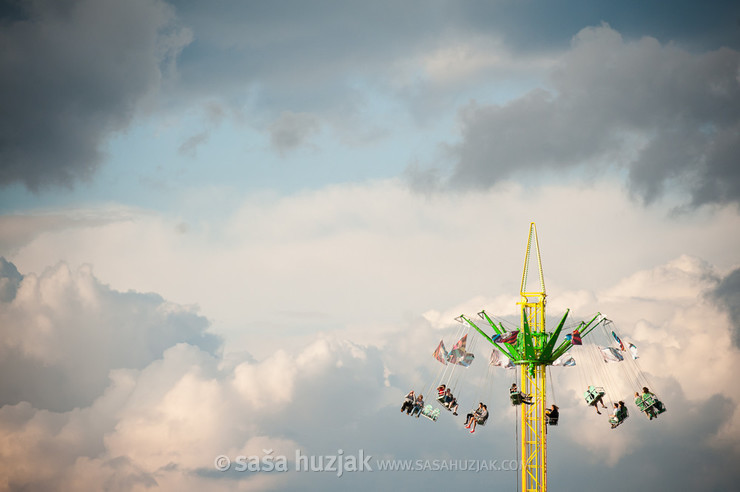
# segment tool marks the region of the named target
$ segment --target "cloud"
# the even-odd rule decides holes
[[[580,169],[592,173],[605,172],[613,168],[626,170],[629,189],[647,203],[651,202],[674,186],[687,193],[691,206],[740,202],[740,176],[732,163],[740,148],[740,53],[727,48],[696,54],[670,44],[664,46],[649,36],[635,41],[624,41],[620,34],[606,25],[581,30],[574,38],[571,49],[565,53],[550,74],[551,88],[534,90],[503,105],[484,105],[472,103],[461,111],[462,141],[450,149],[457,162],[449,179],[451,185],[468,188],[486,188],[513,176],[529,176],[542,172],[553,175]]]
[[[736,453],[740,436],[739,394],[730,377],[740,369],[728,314],[712,300],[718,287],[735,267],[738,213],[731,207],[666,218],[669,204],[646,211],[607,182],[585,189],[543,185],[536,194],[512,184],[483,193],[414,194],[396,180],[329,187],[282,197],[266,193],[232,202],[232,212],[206,222],[151,213],[96,212],[100,223],[39,230],[11,258],[19,273],[6,265],[7,284],[31,294],[22,319],[32,349],[56,356],[58,373],[79,374],[68,367],[82,360],[106,378],[90,398],[62,379],[52,389],[41,357],[5,358],[4,374],[25,374],[34,403],[6,402],[0,414],[6,432],[0,441],[19,444],[2,457],[13,483],[45,488],[78,489],[86,476],[94,490],[107,483],[144,488],[152,480],[162,489],[289,489],[305,488],[374,490],[418,483],[475,486],[478,474],[373,473],[337,478],[318,474],[251,474],[214,471],[214,456],[260,453],[262,449],[323,454],[362,449],[373,455],[395,458],[515,458],[514,416],[505,394],[509,373],[495,373],[489,381],[475,364],[459,381],[463,410],[474,400],[487,400],[493,415],[484,433],[469,436],[452,417],[433,423],[399,415],[400,398],[412,387],[427,394],[441,366],[430,356],[440,339],[453,344],[458,327],[452,317],[483,310],[507,319],[515,313],[528,220],[537,220],[548,295],[548,320],[555,321],[568,306],[575,321],[600,311],[615,321],[623,338],[639,345],[641,367],[669,409],[664,418],[651,422],[634,412],[628,423],[614,432],[581,402],[580,367],[552,372],[552,396],[563,411],[562,426],[549,434],[552,482],[583,489],[593,483],[595,471],[663,486],[672,464],[702,457],[712,463],[706,476],[687,470],[668,474],[678,482],[693,483],[701,478],[724,484],[732,481],[734,470],[716,472]],[[202,333],[210,323],[184,304],[197,302],[223,340],[223,354],[199,343],[196,336],[170,336],[164,325],[176,333]],[[123,332],[161,342],[162,350],[144,363],[134,359],[143,345],[118,338]],[[98,362],[101,353],[117,353],[109,337],[128,352],[121,370]],[[78,395],[64,407],[43,407],[41,393]],[[48,451],[58,455],[36,472],[28,462]],[[20,330],[3,322],[3,344],[15,343]],[[103,315],[81,301],[98,296]],[[164,320],[159,312],[165,305],[182,315]],[[60,330],[39,335],[46,317]],[[583,455],[578,467],[558,459],[565,456]],[[500,474],[494,480],[515,485],[516,476]],[[480,361],[489,356],[479,339],[476,355]],[[43,267],[63,258],[69,266]],[[81,422],[97,422],[87,434]],[[79,264],[94,263],[95,275]],[[124,324],[148,328],[119,330]],[[187,235],[177,231],[185,219]]]
[[[538,221],[548,291],[548,321],[557,320],[567,306],[576,320],[600,310],[614,320],[624,338],[639,344],[642,370],[669,410],[652,423],[636,412],[616,431],[582,403],[579,373],[589,365],[554,371],[547,390],[562,409],[561,425],[548,433],[550,486],[553,491],[588,488],[731,489],[740,478],[736,463],[740,457],[740,391],[732,378],[740,370],[734,302],[739,217],[732,199],[732,165],[722,172],[735,152],[736,109],[718,82],[706,89],[699,79],[727,82],[736,51],[691,51],[647,38],[627,42],[606,26],[583,31],[567,55],[527,59],[560,60],[549,87],[500,106],[470,105],[465,116],[467,130],[480,123],[479,144],[502,110],[517,125],[565,139],[550,141],[547,153],[512,137],[522,152],[500,147],[530,175],[550,166],[579,172],[591,164],[617,166],[637,194],[657,193],[674,180],[699,199],[707,192],[730,206],[706,207],[681,216],[666,216],[671,204],[657,203],[646,209],[627,200],[609,178],[578,189],[557,184],[528,189],[494,175],[479,192],[414,194],[396,180],[326,187],[285,196],[188,189],[173,215],[153,212],[61,211],[0,217],[0,277],[0,400],[0,490],[371,490],[476,488],[483,481],[514,489],[515,473],[364,473],[337,478],[329,473],[220,473],[212,466],[216,455],[309,454],[365,451],[378,457],[421,459],[512,459],[518,451],[515,414],[505,395],[512,373],[496,372],[489,379],[479,363],[458,375],[462,410],[483,398],[493,413],[487,427],[470,436],[449,413],[435,423],[399,415],[400,400],[410,387],[429,395],[441,366],[430,355],[440,338],[454,343],[459,327],[451,318],[483,309],[507,319],[515,316],[526,224]],[[330,123],[324,111],[349,112],[368,85],[379,91],[378,78],[394,79],[397,67],[411,60],[410,79],[419,68],[441,95],[522,59],[510,45],[438,29],[460,12],[450,5],[402,6],[401,10],[331,7],[243,4],[208,6],[178,2],[180,19],[199,12],[198,41],[187,46],[182,82],[166,97],[230,89],[268,112],[275,149],[288,153],[306,146]],[[188,38],[166,4],[133,3],[116,9],[144,11],[144,51],[161,42],[173,49],[162,60],[157,56],[122,110],[100,103],[102,113],[89,143],[94,150],[144,102]],[[36,30],[66,22],[85,34],[92,23],[77,22],[81,4],[34,3],[38,17],[5,23],[16,30]],[[180,148],[188,155],[197,153],[223,115],[219,98],[204,127]],[[713,156],[715,167],[667,167],[686,156]],[[672,91],[641,90],[647,74]],[[615,65],[602,74],[586,69],[605,57]],[[586,145],[560,127],[565,124],[581,130]],[[687,100],[685,120],[673,106],[680,96]],[[486,344],[477,342],[477,362],[487,359]],[[81,174],[49,179],[49,183],[74,182]],[[496,23],[479,15],[481,31]],[[126,40],[132,24],[120,15]],[[614,88],[621,82],[634,102]],[[669,68],[680,76],[666,84]],[[630,164],[646,164],[630,174]]]
[[[635,17],[607,5],[572,16],[538,6],[500,5],[454,5],[448,2],[384,4],[385,8],[351,5],[307,6],[300,2],[256,6],[239,2],[222,2],[218,10],[190,1],[139,0],[124,3],[83,0],[62,3],[48,1],[15,3],[4,10],[0,69],[3,73],[0,154],[3,170],[0,186],[18,182],[36,191],[52,185],[71,185],[92,177],[104,158],[106,140],[129,127],[136,116],[165,108],[171,114],[187,114],[202,101],[214,101],[229,108],[236,124],[245,119],[263,131],[283,113],[315,115],[325,128],[333,128],[345,143],[364,144],[371,138],[396,136],[409,108],[417,116],[416,123],[428,127],[447,124],[449,108],[473,97],[502,100],[535,85],[568,38],[582,26],[610,18],[625,36],[643,35],[658,25],[661,43],[699,37],[674,17],[643,12]],[[717,49],[717,36],[736,50],[734,30],[711,18],[709,12],[724,12],[723,18],[733,18],[734,10],[724,5],[700,10],[682,5],[681,10],[702,21],[701,36],[713,37],[712,42],[697,45]],[[189,157],[218,141],[209,129],[189,129],[174,151]],[[271,142],[282,153],[306,142],[306,125],[291,129],[276,123]],[[737,142],[731,130],[713,140],[712,177],[735,151]],[[706,180],[696,194],[700,201],[713,194],[732,196],[735,191],[723,187],[725,180]],[[663,144],[656,138],[656,153],[680,140],[677,134]],[[625,18],[640,19],[640,29],[631,32]],[[680,139],[690,148],[709,144]],[[377,12],[393,12],[391,18]]]
[[[192,136],[188,138],[179,146],[178,151],[179,154],[185,156],[195,156],[197,148],[201,145],[206,143],[209,139],[209,132],[205,131]]]
[[[459,327],[443,313],[483,309],[504,317],[515,310],[516,295],[494,299],[478,296],[455,305],[439,304],[439,312],[392,323],[382,323],[373,331],[349,325],[313,335],[295,348],[285,339],[277,350],[259,352],[257,361],[232,354],[227,357],[148,328],[147,334],[171,345],[142,366],[106,370],[106,383],[89,404],[77,394],[79,404],[67,410],[42,409],[26,401],[0,406],[1,489],[64,490],[136,489],[231,490],[240,486],[255,490],[293,490],[297,487],[330,490],[374,490],[410,483],[473,486],[481,480],[478,473],[381,472],[349,474],[339,479],[330,473],[262,473],[216,472],[212,465],[216,456],[261,455],[267,451],[287,456],[292,469],[296,449],[307,455],[365,452],[377,458],[422,459],[513,459],[516,422],[505,393],[510,373],[500,369],[485,382],[485,365],[474,365],[460,379],[459,393],[464,407],[483,398],[493,413],[488,425],[471,437],[449,413],[435,423],[399,415],[400,398],[410,387],[425,391],[437,381],[439,365],[430,355],[439,338],[452,339]],[[738,477],[731,464],[740,454],[740,422],[737,407],[740,395],[731,378],[740,368],[740,352],[729,343],[730,322],[706,294],[716,290],[722,279],[711,264],[689,256],[631,274],[616,284],[597,291],[561,293],[566,300],[580,299],[573,320],[599,308],[619,325],[622,336],[640,346],[642,367],[669,411],[652,423],[636,412],[616,432],[582,403],[579,373],[586,365],[552,371],[548,391],[562,409],[561,425],[548,433],[551,488],[560,491],[567,475],[569,487],[586,487],[598,476],[628,475],[631,482],[700,490],[705,482],[725,486]],[[45,305],[36,304],[34,312],[47,313],[67,307],[89,318],[95,305],[108,312],[140,313],[158,319],[141,294],[106,292],[87,271],[71,272],[62,265],[46,271],[36,280],[24,275],[13,304],[29,298],[28,292],[42,292]],[[60,360],[87,360],[76,345],[57,342],[55,357]],[[37,357],[2,372],[15,374],[54,359]],[[550,302],[550,320],[555,320],[563,302],[559,292]],[[29,394],[49,390],[40,379],[29,378]],[[192,315],[172,318],[172,324],[185,330],[193,322]],[[496,483],[515,483],[515,474],[498,472]],[[90,350],[106,352],[106,343],[89,338]],[[76,338],[76,324],[58,324],[67,336]],[[74,392],[76,380],[60,381],[59,391]],[[474,349],[479,360],[485,360],[487,345],[479,343]],[[120,341],[113,352],[141,351]],[[16,331],[3,331],[3,343],[19,337]],[[97,318],[97,325],[114,324],[116,317]],[[707,467],[691,466],[696,460],[712,463]],[[606,490],[617,490],[607,484],[623,483],[606,479]],[[307,339],[297,332],[286,338]],[[667,343],[668,336],[680,343]]]
[[[220,339],[206,332],[209,323],[193,309],[168,303],[158,295],[116,291],[98,282],[89,267],[81,267],[73,272],[64,262],[44,271],[41,275],[29,274],[21,276],[13,264],[0,259],[2,265],[0,317],[4,332],[0,345],[0,369],[16,376],[0,382],[0,405],[29,402],[36,408],[63,411],[78,406],[88,406],[107,386],[109,370],[121,368],[142,368],[161,356],[163,351],[177,342],[188,342],[212,353],[219,348]]]
[[[672,204],[646,209],[628,199],[613,183],[601,182],[576,190],[562,186],[542,186],[536,194],[511,182],[483,193],[415,194],[398,181],[333,186],[282,196],[264,193],[245,198],[221,191],[198,201],[198,215],[171,216],[153,212],[98,209],[95,217],[104,223],[77,224],[41,231],[6,257],[22,271],[41,272],[49,265],[63,260],[74,270],[85,264],[94,264],[96,276],[117,291],[159,292],[164,298],[184,305],[197,304],[213,323],[213,330],[268,349],[291,334],[354,324],[371,298],[377,320],[391,320],[407,312],[422,313],[448,304],[457,305],[482,294],[493,299],[518,292],[528,223],[535,219],[540,235],[547,288],[556,291],[577,292],[616,284],[628,274],[685,254],[705,259],[723,270],[737,265],[737,253],[726,245],[740,241],[740,219],[732,207],[701,211],[678,218],[665,218]],[[18,217],[18,228],[37,219],[30,213]],[[179,232],[183,221],[189,225],[187,235]],[[187,206],[192,207],[194,194],[187,192]],[[261,337],[251,337],[250,330],[260,330]],[[67,213],[59,210],[59,224]]]
[[[183,87],[200,92],[215,88],[228,95],[252,85],[264,96],[263,104],[278,103],[279,107],[302,111],[325,107],[353,92],[348,74],[367,75],[384,66],[388,60],[419,49],[426,42],[436,39],[443,19],[428,5],[415,2],[401,5],[385,1],[380,9],[366,5],[334,5],[308,6],[301,2],[289,2],[282,5],[252,5],[239,2],[225,2],[222,9],[208,8],[196,2],[178,2],[178,14],[198,34],[191,47],[193,54],[185,53],[182,62]],[[427,20],[426,25],[408,23],[408,19],[418,19],[420,15]]]
[[[523,2],[468,2],[459,5],[459,14],[467,29],[485,32],[494,29],[501,33],[507,44],[521,51],[544,51],[567,45],[568,38],[581,27],[605,21],[630,37],[637,38],[647,35],[656,36],[663,42],[669,42],[702,50],[727,46],[740,49],[740,37],[735,22],[740,11],[732,2],[719,0],[701,6],[689,1],[674,2],[669,11],[650,5],[642,5],[631,8],[604,1],[592,2],[587,9],[577,2],[564,2],[558,5]]]
[[[0,105],[3,109],[0,119],[0,162],[2,166],[0,186],[18,182],[33,190],[56,185],[72,186],[76,181],[89,179],[103,159],[103,142],[114,132],[125,129],[145,98],[153,93],[167,76],[179,51],[190,42],[190,33],[178,26],[173,9],[160,0],[139,0],[127,2],[78,0],[66,2],[43,1],[18,3],[23,13],[11,19],[6,19],[0,35]]]
[[[67,229],[79,227],[95,227],[117,221],[124,221],[131,220],[133,216],[141,213],[127,207],[108,207],[102,211],[88,208],[72,209],[61,211],[41,211],[30,214],[14,214],[0,215],[0,253],[6,255],[13,254],[21,247],[41,235]]]
[[[235,479],[257,490],[273,489],[287,480],[289,489],[301,481],[301,476],[230,474],[216,472],[213,467],[214,457],[225,454],[230,457],[264,455],[265,451],[289,457],[292,465],[297,448],[308,454],[348,445],[352,442],[332,437],[328,430],[344,421],[353,423],[357,415],[365,415],[383,405],[382,372],[377,350],[369,350],[348,342],[320,339],[294,354],[277,354],[258,363],[241,362],[236,368],[192,345],[178,344],[165,351],[162,357],[141,370],[119,369],[110,372],[110,385],[91,405],[63,412],[39,410],[25,402],[0,407],[0,438],[9,445],[0,448],[5,486],[0,481],[0,489],[26,487],[35,490],[98,490],[106,488],[133,490],[150,487],[185,490],[232,490]],[[266,376],[275,375],[292,389],[286,394],[272,377],[249,377],[254,371]],[[348,414],[347,401],[365,405]]]
[[[270,141],[273,148],[282,155],[307,143],[310,137],[318,133],[320,129],[319,123],[316,117],[306,113],[296,113],[285,111],[269,126]]]
[[[740,269],[735,269],[722,279],[715,291],[712,297],[717,299],[718,304],[726,309],[730,320],[734,328],[732,336],[732,341],[736,347],[740,348]]]
[[[502,44],[515,64],[520,60],[566,48],[569,40],[580,28],[606,20],[630,38],[659,34],[661,42],[674,42],[701,50],[716,49],[722,46],[740,47],[734,24],[720,19],[735,19],[738,10],[728,2],[720,2],[704,8],[686,2],[674,6],[670,16],[660,9],[615,7],[607,2],[597,2],[588,10],[570,1],[557,7],[513,2],[482,3],[420,2],[379,2],[373,6],[324,4],[308,6],[302,2],[289,1],[276,5],[254,5],[225,0],[217,10],[192,1],[177,1],[178,14],[197,34],[182,60],[182,89],[198,92],[214,92],[242,99],[245,85],[254,88],[260,108],[314,112],[322,108],[343,106],[356,95],[357,79],[372,81],[372,85],[397,78],[400,72],[418,76],[416,61],[420,59],[428,74],[450,80],[461,70],[472,73],[492,62]]]
[[[23,278],[14,265],[6,260],[2,257],[0,257],[0,302],[10,302],[15,298],[18,288]]]
[[[197,150],[200,146],[204,145],[209,141],[212,131],[218,128],[223,121],[227,113],[224,107],[220,104],[214,101],[209,101],[203,105],[202,109],[204,124],[205,128],[201,131],[187,138],[178,148],[178,154],[182,156],[195,157]]]

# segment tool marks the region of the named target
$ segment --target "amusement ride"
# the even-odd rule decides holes
[[[566,329],[567,310],[552,332],[546,331],[546,293],[536,225],[532,221],[529,231],[518,305],[520,314],[519,326],[507,326],[505,321],[482,311],[476,314],[480,321],[464,314],[456,318],[460,325],[453,348],[448,352],[441,340],[432,356],[444,365],[426,394],[433,393],[436,385],[436,406],[422,401],[411,392],[407,395],[402,410],[436,421],[444,410],[457,414],[458,402],[454,395],[463,370],[475,362],[474,351],[479,338],[492,347],[486,377],[490,378],[495,366],[517,371],[509,393],[511,404],[518,407],[520,446],[520,483],[522,492],[545,492],[547,488],[547,427],[557,425],[559,417],[557,406],[546,407],[547,370],[551,366],[579,366],[575,360],[581,360],[596,369],[596,374],[585,375],[583,367],[577,370],[586,390],[583,395],[586,405],[607,410],[604,400],[609,395],[624,394],[624,383],[635,390],[633,404],[652,421],[665,411],[665,406],[649,389],[652,385],[646,373],[640,369],[636,345],[628,342],[625,346],[612,321],[599,313]],[[626,401],[612,401],[611,428],[616,429],[629,417]],[[485,425],[489,414],[482,401],[479,408],[469,415],[465,427],[474,432],[476,427]],[[589,384],[595,377],[602,381],[599,386]],[[471,329],[481,336],[468,338]],[[598,342],[584,344],[587,337]]]

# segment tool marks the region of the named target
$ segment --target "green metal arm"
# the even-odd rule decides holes
[[[594,317],[587,322],[582,321],[579,325],[577,329],[581,332],[581,337],[584,337],[591,333],[599,324],[606,320],[601,314],[602,313],[597,313]],[[573,346],[572,341],[565,339],[557,348],[552,355],[552,359],[553,361],[557,359]],[[601,320],[591,326],[591,325],[599,316],[602,316]]]
[[[521,358],[511,353],[509,349],[502,346],[495,342],[484,332],[471,320],[465,315],[461,315],[460,318],[467,322],[471,326],[487,340],[508,356],[512,361],[516,361]]]
[[[499,328],[487,314],[484,310],[479,313],[478,314],[483,316],[487,321],[492,328],[498,333],[496,334],[502,335],[505,333],[505,329],[504,329],[502,324],[500,328]]]
[[[563,317],[560,321],[554,332],[551,334],[550,338],[544,348],[543,347],[541,358],[547,360],[556,360],[551,357],[553,349],[557,340],[566,320],[569,313],[569,308],[565,313]]]

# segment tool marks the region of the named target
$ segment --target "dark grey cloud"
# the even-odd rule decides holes
[[[256,109],[290,110],[295,112],[348,111],[362,102],[362,92],[355,83],[363,78],[379,85],[393,77],[404,61],[474,38],[500,39],[513,54],[560,52],[567,48],[572,36],[585,26],[607,22],[630,39],[652,36],[664,43],[673,42],[691,49],[705,51],[727,46],[740,49],[740,8],[733,2],[715,0],[700,4],[686,0],[666,4],[654,0],[632,6],[616,5],[607,1],[587,2],[579,0],[555,4],[542,1],[526,2],[507,0],[502,2],[474,1],[459,2],[446,0],[395,2],[303,2],[299,1],[259,2],[223,1],[215,5],[189,0],[174,0],[178,15],[195,33],[195,40],[183,51],[179,64],[181,85],[177,88],[187,94],[215,93],[243,104],[247,100]]]
[[[145,96],[158,87],[178,52],[189,40],[188,33],[177,26],[173,8],[159,0],[139,0],[124,2],[92,0],[64,1],[40,0],[15,2],[4,10],[0,32],[0,179],[0,186],[18,181],[34,191],[48,185],[71,185],[77,180],[89,178],[103,159],[103,143],[111,133],[125,128]]]
[[[740,269],[736,269],[721,280],[711,298],[716,299],[727,311],[734,330],[732,334],[732,341],[736,347],[740,348]]]
[[[307,143],[311,136],[319,132],[320,126],[317,118],[309,114],[301,113],[283,112],[269,127],[271,145],[282,155]]]
[[[651,35],[663,42],[676,42],[699,50],[717,49],[723,46],[740,48],[740,8],[734,2],[714,0],[700,4],[686,0],[666,4],[653,0],[634,6],[616,5],[607,1],[586,2],[579,0],[558,3],[506,1],[494,2],[475,0],[462,2],[446,0],[395,2],[384,0],[375,3],[282,0],[277,2],[256,2],[223,1],[215,5],[189,0],[173,0],[179,16],[197,33],[194,42],[184,50],[181,65],[184,85],[196,86],[233,84],[243,89],[248,84],[266,80],[290,87],[302,86],[309,90],[318,89],[317,84],[329,84],[328,91],[347,86],[354,74],[391,69],[393,61],[437,47],[444,48],[451,39],[469,35],[502,38],[508,47],[517,52],[562,50],[566,48],[573,35],[584,27],[607,22],[630,39]],[[259,90],[276,95],[280,88],[261,86]],[[294,100],[301,99],[300,90]]]
[[[4,257],[0,257],[0,302],[8,302],[14,299],[19,285],[23,277],[18,271],[14,264],[7,261]]]
[[[12,405],[23,401],[31,403],[35,408],[62,411],[91,404],[109,383],[109,370],[121,368],[141,369],[160,357],[166,349],[178,343],[189,343],[212,354],[220,349],[221,338],[205,332],[210,325],[206,319],[191,310],[167,302],[158,295],[133,292],[120,292],[103,285],[86,268],[73,273],[64,263],[39,275],[22,276],[13,264],[0,257],[0,336],[0,371],[7,375],[0,382],[0,405]]]
[[[451,150],[457,162],[450,180],[453,185],[465,187],[488,187],[507,177],[543,171],[557,173],[578,167],[597,171],[615,167],[627,168],[630,190],[648,203],[670,186],[679,186],[689,194],[692,206],[740,201],[740,169],[736,164],[740,148],[740,52],[725,48],[701,54],[694,54],[672,45],[662,45],[652,37],[628,42],[608,26],[583,29],[574,39],[572,49],[563,56],[551,75],[551,88],[535,90],[504,105],[470,105],[461,112],[463,135],[461,143]]]
[[[83,0],[5,1],[0,8],[0,184],[21,183],[34,191],[49,185],[71,185],[92,175],[104,159],[104,143],[114,132],[125,130],[143,105],[180,108],[210,97],[229,106],[258,113],[260,121],[272,121],[284,111],[322,115],[338,121],[367,104],[368,88],[394,93],[393,81],[403,63],[473,36],[501,40],[512,53],[560,52],[579,28],[605,21],[630,38],[648,35],[695,50],[740,48],[740,9],[732,2],[674,2],[669,6],[653,0],[630,8],[607,2],[572,1],[555,5],[547,2],[485,1],[336,2],[318,1],[241,2],[236,0],[204,3],[191,0],[137,0],[126,2]],[[715,141],[713,166],[733,156],[737,141],[731,132]],[[697,185],[697,201],[716,194],[733,195],[725,180],[709,180]],[[180,153],[191,156],[210,135],[206,129],[183,142]],[[168,80],[167,90],[152,96],[164,79]],[[428,94],[425,101],[437,99],[445,102],[449,99]],[[177,77],[168,78],[177,58]],[[450,87],[448,93],[458,94],[457,87]],[[395,95],[407,101],[407,92]]]
[[[376,80],[384,78],[393,70],[393,62],[441,42],[441,36],[449,19],[441,15],[446,9],[444,1],[421,2],[415,1],[401,3],[384,0],[374,3],[321,1],[308,3],[299,1],[257,2],[225,1],[215,5],[194,1],[174,1],[179,16],[195,33],[194,42],[184,50],[178,62],[179,76],[178,97],[188,97],[194,94],[216,94],[236,105],[248,103],[252,110],[279,113],[285,110],[296,112],[346,112],[362,102],[362,90],[355,85],[358,80],[369,78]]]
[[[593,1],[577,0],[555,3],[544,1],[523,2],[515,0],[492,2],[484,0],[457,2],[456,12],[462,23],[483,32],[495,27],[509,45],[520,51],[537,50],[548,51],[554,48],[565,48],[571,35],[585,26],[606,22],[631,39],[650,35],[663,42],[674,42],[693,49],[704,50],[717,49],[724,46],[740,49],[740,5],[730,0],[711,0],[701,3],[690,0],[679,0],[668,3],[657,0],[649,0],[628,5],[601,0]]]

